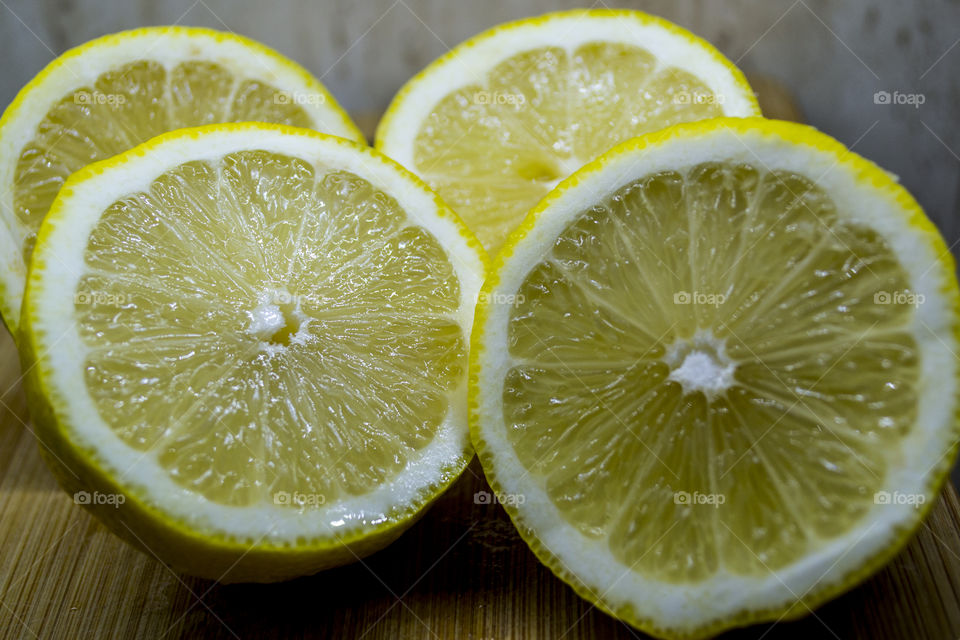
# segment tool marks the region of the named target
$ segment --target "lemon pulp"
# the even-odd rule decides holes
[[[832,199],[807,177],[754,165],[709,162],[681,171],[664,171],[633,181],[578,215],[524,280],[510,315],[508,341],[511,363],[502,388],[503,417],[515,455],[565,518],[585,535],[606,542],[612,555],[633,572],[671,583],[697,583],[718,572],[762,577],[797,560],[853,527],[874,504],[874,494],[916,417],[920,377],[917,346],[909,329],[914,312],[906,273],[887,244],[874,231],[842,220]]]
[[[125,444],[152,457],[179,486],[219,504],[241,506],[272,501],[277,492],[308,492],[328,504],[346,496],[363,494],[395,477],[418,451],[430,443],[448,412],[451,391],[461,383],[467,347],[455,315],[460,301],[460,284],[443,248],[427,230],[412,224],[396,200],[356,175],[267,151],[239,151],[216,160],[186,162],[154,179],[149,188],[118,200],[103,213],[90,236],[74,305],[85,354],[86,385],[104,421]]]
[[[414,141],[414,170],[462,216],[489,252],[495,253],[522,216],[563,178],[621,141],[674,124],[723,115],[723,96],[715,95],[702,81],[689,72],[662,63],[643,47],[624,43],[588,42],[569,52],[561,47],[533,48],[503,60],[475,83],[458,89],[440,100],[421,124]]]
[[[169,69],[155,61],[136,61],[118,67],[99,76],[91,86],[79,88],[64,95],[38,125],[35,135],[23,148],[16,162],[13,178],[13,214],[29,233],[24,243],[24,261],[29,263],[38,228],[63,183],[70,174],[89,164],[118,154],[162,133],[176,129],[222,122],[261,121],[307,127],[312,125],[311,117],[290,96],[264,82],[236,77],[225,68],[213,62],[187,61]]]

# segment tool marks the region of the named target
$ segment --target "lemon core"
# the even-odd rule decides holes
[[[691,339],[678,338],[666,351],[664,360],[671,369],[668,379],[680,383],[686,395],[698,391],[703,392],[709,400],[724,392],[734,384],[734,374],[737,364],[727,355],[725,341],[714,336],[711,330],[697,332]]]

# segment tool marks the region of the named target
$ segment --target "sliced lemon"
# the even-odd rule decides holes
[[[742,73],[709,44],[666,20],[631,10],[575,10],[509,23],[476,36],[453,49],[407,83],[395,97],[377,130],[376,147],[422,177],[460,214],[492,255],[527,211],[563,178],[621,141],[677,123],[718,116],[760,116],[758,104]]]
[[[23,349],[31,409],[45,453],[62,484],[116,532],[183,572],[226,581],[271,581],[314,572],[375,551],[400,534],[463,469],[471,455],[466,424],[466,359],[473,308],[484,271],[483,249],[458,218],[414,176],[375,151],[343,139],[279,125],[245,123],[178,130],[75,173],[63,187],[41,229],[33,259],[24,308]]]
[[[0,294],[0,315],[16,338],[27,268],[38,228],[65,179],[73,172],[90,163],[113,156],[155,136],[174,129],[222,122],[261,121],[305,127],[360,141],[363,136],[324,87],[303,68],[261,44],[239,36],[202,28],[158,27],[122,32],[100,38],[62,54],[38,74],[19,94],[0,119]]]
[[[932,504],[950,466],[957,442],[958,292],[950,250],[910,195],[882,170],[807,126],[757,119],[720,119],[680,125],[623,144],[576,173],[543,200],[509,239],[481,292],[471,350],[471,434],[485,471],[527,543],[548,566],[586,598],[644,631],[665,637],[698,638],[753,621],[799,616],[869,575],[897,552]]]

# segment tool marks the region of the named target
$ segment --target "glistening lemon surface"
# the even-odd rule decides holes
[[[759,119],[719,119],[681,125],[626,143],[574,174],[534,209],[502,250],[480,296],[471,352],[471,428],[475,446],[492,486],[501,494],[525,496],[503,504],[536,554],[584,597],[645,631],[666,637],[705,637],[731,626],[800,615],[866,577],[900,549],[932,503],[951,463],[957,440],[958,292],[950,250],[909,194],[883,171],[810,127]]]
[[[495,253],[525,213],[563,178],[621,141],[677,123],[718,116],[759,116],[757,101],[742,74],[708,43],[668,21],[636,11],[610,10],[575,10],[500,25],[461,44],[410,80],[397,94],[377,130],[377,147],[422,177],[465,219],[489,252]]]
[[[113,530],[183,572],[226,581],[271,581],[301,575],[353,560],[392,541],[461,472],[471,454],[466,427],[466,356],[473,307],[484,270],[483,250],[457,217],[411,174],[375,151],[342,139],[277,125],[241,124],[178,130],[74,174],[65,184],[42,227],[32,263],[24,312],[24,367],[32,412],[45,455],[67,491],[125,498],[87,505]]]
[[[222,122],[261,121],[305,127],[360,141],[364,138],[326,89],[302,67],[260,44],[239,36],[207,29],[182,27],[155,27],[123,32],[99,38],[67,52],[53,61],[22,90],[0,119],[0,195],[0,314],[16,338],[26,271],[38,229],[60,187],[70,174],[88,164],[115,155],[164,132],[180,128]]]

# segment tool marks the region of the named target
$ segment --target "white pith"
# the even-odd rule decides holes
[[[953,444],[958,347],[953,332],[953,308],[942,292],[953,277],[927,240],[912,227],[889,192],[865,188],[848,166],[838,162],[837,155],[808,146],[798,146],[770,134],[719,129],[695,137],[677,138],[610,157],[602,170],[588,171],[540,212],[535,227],[516,243],[498,273],[499,279],[487,300],[509,300],[562,231],[582,211],[639,177],[666,170],[680,170],[713,161],[743,162],[769,170],[787,170],[811,177],[834,201],[841,216],[877,231],[896,253],[913,288],[925,297],[910,329],[919,347],[925,398],[920,400],[914,430],[907,436],[884,481],[885,491],[929,495],[933,471],[943,466],[945,453]],[[508,439],[502,413],[503,379],[513,364],[509,356],[507,326],[511,310],[510,304],[490,304],[476,344],[480,344],[476,427],[501,492],[525,496],[523,501],[511,507],[549,552],[609,610],[632,609],[635,616],[681,636],[748,612],[783,610],[798,599],[844,581],[917,523],[918,513],[913,504],[875,505],[857,526],[797,562],[763,578],[742,577],[722,569],[708,580],[697,584],[672,584],[648,579],[617,562],[602,540],[588,538],[566,521],[548,497],[540,481],[521,464]]]
[[[200,60],[215,62],[241,80],[258,80],[294,94],[316,94],[317,87],[306,84],[303,72],[292,65],[278,64],[278,59],[229,37],[223,39],[198,31],[185,32],[164,31],[139,33],[105,42],[87,49],[79,56],[54,61],[55,67],[40,85],[31,88],[22,101],[14,105],[15,112],[5,113],[0,136],[0,276],[5,293],[5,320],[14,326],[18,323],[27,269],[22,256],[24,239],[31,233],[15,218],[13,206],[13,183],[16,166],[23,147],[35,136],[37,128],[53,106],[66,95],[80,88],[91,85],[106,71],[139,60],[148,60],[161,64],[169,70],[181,63]],[[329,99],[305,100],[297,103],[314,121],[313,129],[361,142],[360,134]]]
[[[733,386],[736,363],[726,355],[726,345],[709,330],[697,332],[690,340],[679,340],[667,348],[664,359],[671,369],[668,379],[681,383],[685,394],[701,390],[709,399]]]
[[[45,241],[38,244],[31,276],[31,302],[27,309],[36,339],[37,366],[64,435],[78,448],[91,452],[99,467],[153,507],[197,531],[270,544],[296,544],[297,538],[313,540],[347,536],[363,528],[371,528],[423,501],[428,491],[456,471],[467,448],[465,376],[450,396],[450,410],[431,443],[419,452],[396,478],[371,492],[302,512],[266,501],[251,507],[232,507],[214,503],[175,484],[151,453],[143,454],[123,443],[104,422],[84,384],[83,369],[88,349],[73,322],[73,292],[83,274],[86,243],[76,239],[88,237],[106,206],[122,196],[145,188],[160,174],[186,161],[215,161],[227,154],[248,149],[263,150],[300,158],[316,165],[352,172],[394,197],[408,215],[410,224],[427,229],[446,250],[461,284],[461,301],[455,318],[468,341],[475,299],[483,278],[483,262],[477,250],[468,244],[455,219],[439,210],[434,196],[385,160],[346,142],[264,128],[243,127],[238,130],[175,137],[119,165],[74,185],[61,215],[54,213],[44,224]],[[276,323],[270,316],[271,298],[265,295],[261,309],[250,318],[252,328],[266,331]]]
[[[298,298],[290,310],[286,310],[278,303],[283,300],[293,300],[292,296],[286,291],[264,291],[259,297],[257,306],[247,310],[248,322],[246,330],[248,334],[259,339],[263,343],[262,348],[269,350],[280,350],[282,345],[272,344],[272,338],[292,321],[296,324],[297,330],[291,336],[291,342],[306,341],[308,334],[307,329],[311,320],[302,310]]]

